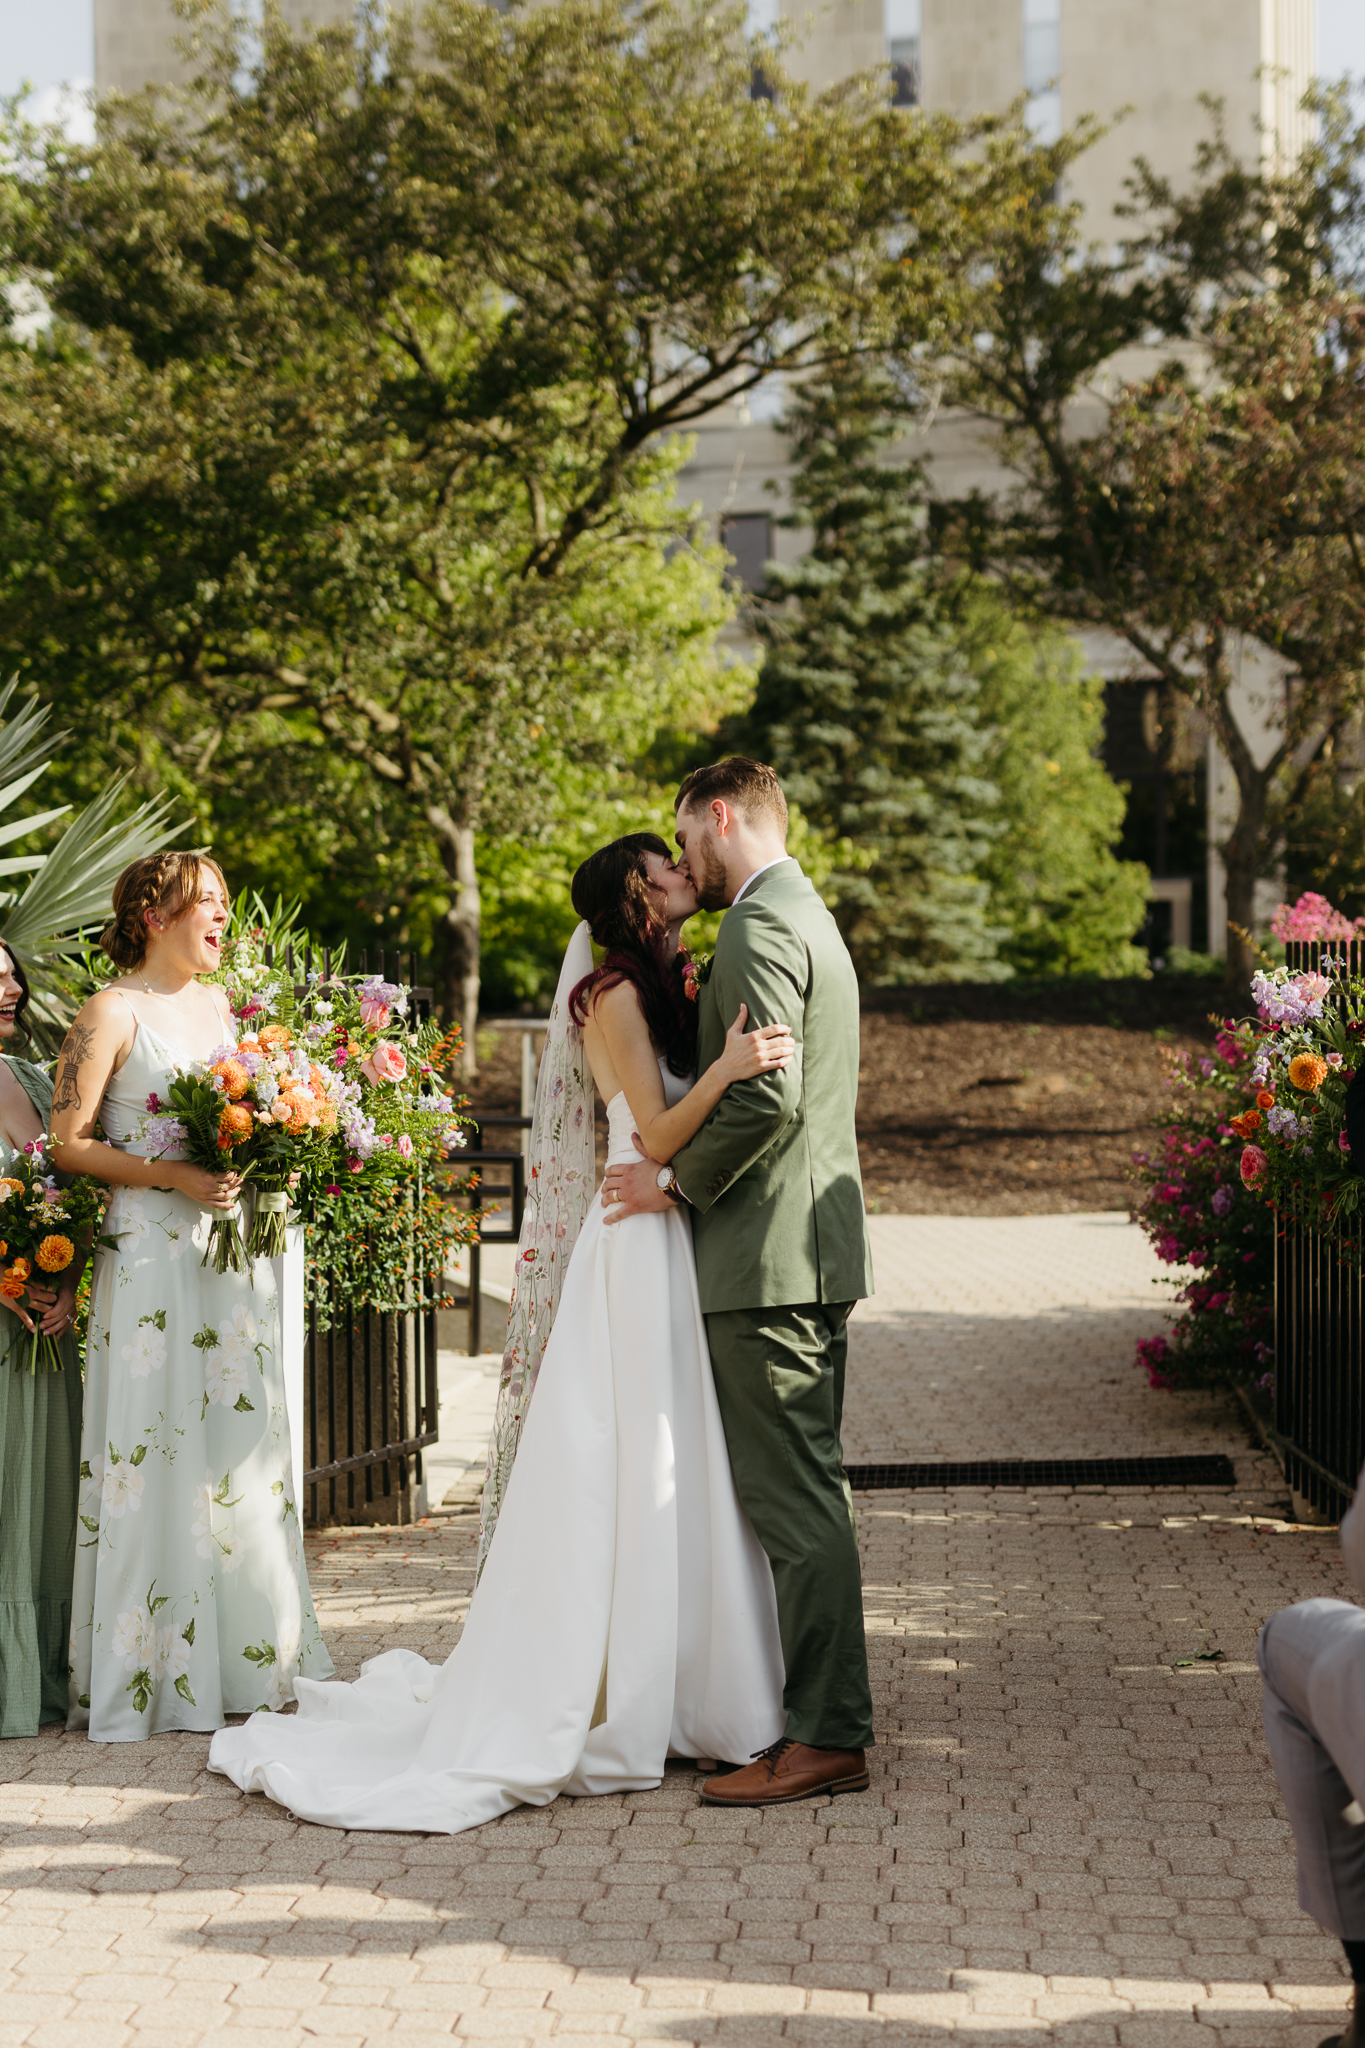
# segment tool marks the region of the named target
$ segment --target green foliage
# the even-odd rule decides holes
[[[850,850],[831,875],[830,899],[861,976],[876,985],[924,980],[997,979],[1009,970],[996,957],[1001,933],[989,920],[980,866],[995,829],[978,690],[924,564],[924,515],[917,475],[878,459],[894,436],[898,397],[887,379],[858,366],[800,391],[787,429],[798,465],[792,523],[812,526],[812,550],[795,566],[772,566],[760,631],[767,648],[753,705],[731,734],[737,747],[772,762],[810,821]]]
[[[812,552],[794,567],[773,569],[761,627],[769,649],[752,709],[733,736],[775,763],[811,820],[846,841],[833,863],[829,894],[862,975],[874,982],[1143,974],[1146,958],[1130,941],[1144,914],[1147,870],[1114,857],[1125,801],[1096,756],[1103,725],[1102,689],[1064,633],[1013,611],[997,588],[979,578],[954,578],[929,551],[922,481],[916,469],[884,460],[904,400],[891,379],[861,368],[803,390],[790,429],[800,467],[797,502],[815,532]]]
[[[41,285],[56,319],[40,347],[0,346],[0,653],[43,689],[74,688],[139,775],[164,753],[208,832],[249,856],[245,878],[268,889],[306,852],[311,822],[325,843],[305,890],[308,910],[359,884],[377,925],[431,930],[446,1007],[477,994],[478,883],[473,846],[540,829],[566,762],[608,777],[639,749],[633,728],[681,722],[729,606],[719,558],[673,495],[683,433],[725,398],[891,340],[933,344],[1017,179],[1014,139],[967,151],[968,129],[945,119],[902,120],[871,81],[812,96],[761,46],[777,98],[755,102],[742,7],[677,0],[564,0],[553,8],[493,10],[473,0],[436,0],[417,35],[400,15],[295,35],[270,7],[261,23],[201,5],[197,73],[179,100],[120,102],[89,147],[19,135],[0,157],[0,271]],[[367,848],[390,860],[384,887],[362,882]],[[275,816],[259,824],[262,774]]]
[[[57,835],[48,830],[49,849],[0,858],[0,876],[32,875],[24,889],[0,887],[0,930],[25,967],[33,997],[29,1016],[36,1040],[52,1051],[77,1002],[85,928],[109,916],[113,881],[129,861],[154,847],[162,837],[170,807],[164,799],[143,804],[121,823],[115,820],[127,804],[124,780],[115,777]],[[0,691],[0,813],[10,810],[47,771],[65,736],[44,734],[52,710],[29,699],[10,714],[19,681],[13,677]],[[0,846],[10,846],[66,817],[69,806],[6,818],[0,829]]]
[[[1118,861],[1112,850],[1123,825],[1124,794],[1098,759],[1104,715],[1102,682],[1087,672],[1077,645],[1056,628],[1021,617],[992,585],[974,579],[959,590],[954,607],[961,656],[979,683],[978,713],[990,733],[983,766],[999,795],[992,819],[1000,829],[979,858],[978,872],[989,887],[989,919],[1006,930],[1000,953],[1016,974],[1033,979],[1086,975],[1111,979],[1148,973],[1146,955],[1131,940],[1143,920],[1149,877],[1141,863]]]

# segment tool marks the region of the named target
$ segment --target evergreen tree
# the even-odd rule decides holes
[[[924,562],[923,505],[914,472],[878,460],[896,433],[897,396],[886,377],[854,364],[800,390],[788,425],[797,467],[793,525],[813,528],[813,547],[795,566],[773,566],[758,626],[766,651],[752,708],[727,734],[733,743],[772,763],[806,816],[838,844],[838,863],[825,889],[862,979],[880,985],[936,980],[989,980],[1007,975],[980,870],[996,830],[991,818],[999,800],[983,766],[990,736],[982,727],[978,683],[965,662]]]
[[[954,573],[929,552],[923,479],[915,466],[885,460],[903,402],[888,376],[857,365],[800,392],[788,429],[798,465],[794,525],[813,528],[815,544],[796,566],[773,568],[757,625],[767,647],[754,704],[730,737],[775,764],[807,818],[835,842],[836,868],[825,888],[864,980],[874,983],[1090,975],[1117,977],[1146,972],[1145,956],[1131,941],[1145,910],[1147,870],[1115,857],[1125,798],[1098,758],[1103,722],[1102,683],[1084,672],[1080,651],[1059,627],[1020,615],[988,581]]]
[[[1114,978],[1146,973],[1146,954],[1131,942],[1144,916],[1150,874],[1141,863],[1119,861],[1112,849],[1122,828],[1126,799],[1099,759],[1104,714],[1102,680],[1085,672],[1079,646],[1055,626],[1035,623],[1012,611],[996,587],[974,578],[961,584],[955,597],[957,645],[980,687],[979,710],[989,733],[984,767],[999,793],[995,819],[1000,828],[978,869],[989,888],[989,915],[1006,930],[1000,954],[1018,975],[1039,978],[1091,975]]]

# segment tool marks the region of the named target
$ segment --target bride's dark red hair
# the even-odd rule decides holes
[[[685,996],[681,972],[684,956],[669,953],[667,925],[651,900],[645,856],[652,853],[670,859],[667,843],[655,833],[636,833],[620,838],[590,856],[574,873],[571,890],[573,908],[590,927],[593,941],[606,954],[600,965],[575,986],[569,1000],[570,1016],[581,1027],[598,992],[627,982],[635,989],[650,1036],[675,1076],[690,1076],[696,1061],[696,1007]]]

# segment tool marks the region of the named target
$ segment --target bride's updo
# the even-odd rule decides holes
[[[226,893],[226,883],[219,865],[207,855],[193,852],[169,851],[143,857],[130,864],[117,879],[112,896],[113,918],[101,934],[100,945],[107,956],[122,972],[131,972],[142,966],[148,946],[147,912],[158,911],[164,924],[173,924],[198,898],[203,869],[215,875]]]
[[[589,925],[593,941],[606,955],[599,966],[572,990],[569,1007],[574,1023],[582,1026],[597,993],[627,981],[635,988],[650,1036],[672,1072],[681,1078],[691,1074],[696,1064],[696,1008],[685,996],[681,972],[684,955],[668,953],[668,926],[651,899],[645,854],[671,858],[666,842],[654,833],[636,833],[620,838],[590,856],[574,873],[570,895],[575,912]]]

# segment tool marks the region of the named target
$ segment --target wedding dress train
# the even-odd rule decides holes
[[[669,1754],[744,1761],[782,1734],[783,1663],[770,1566],[737,1501],[711,1376],[688,1219],[678,1210],[607,1224],[597,1195],[577,1240],[490,1549],[459,1645],[439,1668],[402,1648],[370,1660],[352,1685],[297,1679],[298,1716],[259,1715],[214,1737],[209,1766],[310,1821],[346,1828],[458,1833],[523,1803],[656,1787]],[[623,1094],[608,1104],[610,1161],[633,1161],[632,1118]],[[663,1070],[670,1106],[688,1085]]]

